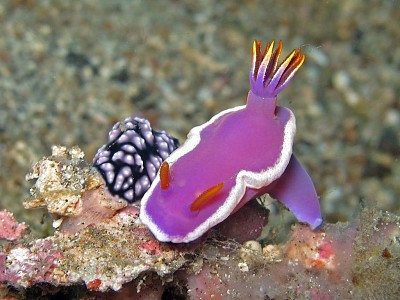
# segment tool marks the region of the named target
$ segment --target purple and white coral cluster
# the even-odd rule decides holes
[[[164,131],[157,132],[151,128],[149,121],[136,117],[128,117],[123,121],[115,124],[109,134],[109,138],[108,143],[102,146],[94,157],[93,164],[103,177],[111,194],[118,196],[129,202],[133,202],[141,199],[144,194],[148,189],[156,176],[161,164],[179,145],[178,140]]]

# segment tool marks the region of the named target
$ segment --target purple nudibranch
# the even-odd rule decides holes
[[[148,227],[159,241],[179,243],[192,241],[200,237],[209,229],[222,221],[252,199],[266,193],[279,200],[291,210],[299,221],[307,223],[313,229],[321,225],[322,221],[319,202],[313,182],[305,170],[292,153],[292,146],[296,128],[294,114],[287,108],[276,105],[277,96],[286,86],[303,63],[305,58],[300,49],[292,51],[278,68],[277,64],[282,48],[282,41],[274,52],[274,41],[267,44],[265,50],[261,50],[261,42],[254,40],[252,67],[250,71],[250,81],[251,89],[248,95],[246,105],[235,107],[221,112],[202,125],[193,128],[189,133],[186,142],[166,159],[149,189],[144,195],[141,202],[140,218]]]
[[[144,194],[149,188],[157,173],[162,163],[179,145],[179,141],[164,131],[159,132],[152,129],[148,120],[136,117],[128,117],[122,122],[117,122],[109,133],[109,141],[98,150],[93,160],[93,164],[102,176],[110,193],[123,199],[131,203],[141,199]]]

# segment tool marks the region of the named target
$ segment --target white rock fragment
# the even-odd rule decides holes
[[[247,263],[241,262],[239,263],[238,264],[239,269],[243,272],[247,272],[249,271],[249,267],[248,267]]]

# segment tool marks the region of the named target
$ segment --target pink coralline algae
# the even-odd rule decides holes
[[[293,228],[288,241],[283,243],[262,245],[256,240],[268,215],[254,206],[258,203],[250,202],[230,218],[206,232],[199,240],[186,244],[163,243],[157,240],[139,218],[139,207],[133,204],[127,206],[92,224],[88,221],[93,212],[83,202],[81,208],[86,226],[71,230],[64,230],[62,226],[51,236],[36,240],[27,235],[0,248],[0,280],[2,284],[1,295],[35,299],[34,291],[54,298],[59,293],[66,297],[113,299],[136,299],[210,299],[266,299],[277,298],[302,299],[342,299],[355,298],[398,299],[400,295],[400,285],[398,260],[400,256],[400,218],[386,213],[365,209],[357,221],[345,224],[325,224],[322,228],[312,231],[308,225],[298,224]],[[72,171],[68,167],[62,168],[66,174],[74,175],[84,183],[93,176],[85,163],[73,164],[76,168]],[[89,198],[82,196],[80,200],[84,202],[97,198],[96,193],[106,202],[107,196],[111,202],[113,196],[107,193],[104,185],[94,185],[82,193],[91,194]],[[43,177],[39,177],[41,182],[35,182],[35,187],[43,191],[43,186],[51,186],[53,176]],[[56,192],[56,198],[71,187],[61,185],[56,180],[56,186],[62,188]],[[47,165],[54,157],[41,159]],[[64,160],[58,160],[59,165],[68,166]],[[71,222],[71,227],[78,226],[80,222]],[[250,218],[259,216],[250,222],[246,221]],[[240,230],[227,230],[230,228],[240,228]],[[48,203],[52,203],[52,199],[48,197]]]
[[[296,227],[293,231],[291,241],[286,251],[286,255],[292,263],[298,263],[298,258],[301,257],[303,266],[308,269],[322,269],[333,270],[337,267],[335,265],[336,257],[336,248],[340,248],[334,244],[332,240],[326,240],[326,233],[321,231],[311,232],[303,227]],[[344,249],[347,243],[341,245]],[[290,260],[292,256],[294,260]],[[347,245],[349,248],[351,245]],[[343,257],[341,261],[343,261]]]
[[[398,299],[400,292],[399,284],[400,280],[400,269],[393,258],[387,259],[380,257],[381,251],[389,244],[393,246],[393,237],[398,237],[400,233],[400,218],[366,210],[363,220],[350,224],[328,224],[322,229],[315,232],[311,231],[309,227],[302,225],[296,225],[291,233],[289,241],[283,244],[265,246],[262,254],[255,251],[252,257],[246,256],[246,260],[240,259],[230,251],[220,246],[217,257],[207,257],[200,272],[194,272],[188,271],[179,273],[179,278],[187,284],[188,299],[273,299],[277,298],[290,299]],[[400,244],[396,242],[396,254],[397,260],[400,256]],[[211,252],[209,248],[207,253]]]
[[[37,240],[30,244],[26,245],[18,245],[6,252],[2,252],[0,256],[0,281],[11,283],[16,287],[28,287],[38,283],[46,282],[55,284],[66,281],[65,273],[60,268],[60,261],[63,257],[62,252],[57,250],[52,240]]]
[[[85,283],[90,290],[103,291],[110,289],[119,290],[123,284],[131,281],[144,272],[149,271],[156,272],[161,277],[174,271],[183,265],[185,261],[184,256],[186,252],[174,250],[167,245],[154,240],[150,232],[142,225],[134,225],[138,218],[137,209],[129,207],[104,223],[96,226],[90,226],[73,235],[66,233],[59,233],[44,239],[39,239],[27,244],[21,244],[3,249],[0,255],[0,281],[11,285],[17,288],[25,288],[40,283],[48,283],[57,286]]]
[[[23,223],[18,223],[14,217],[12,213],[11,213],[6,210],[2,210],[1,212],[0,210],[0,240],[4,240],[13,241],[19,239],[24,233],[27,228],[27,226]]]

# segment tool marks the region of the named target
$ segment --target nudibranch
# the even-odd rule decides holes
[[[109,133],[109,138],[108,143],[102,146],[97,152],[93,160],[93,164],[102,176],[110,193],[123,199],[131,203],[141,199],[144,194],[149,188],[155,177],[162,163],[179,145],[178,140],[164,131],[156,131],[152,129],[148,120],[136,117],[128,117],[122,122],[117,122]]]
[[[276,105],[277,96],[287,85],[303,63],[305,58],[300,49],[292,51],[278,67],[277,63],[282,49],[282,41],[274,51],[274,42],[269,42],[263,52],[261,42],[254,40],[252,65],[250,73],[250,81],[251,89],[248,94],[246,105],[235,107],[221,112],[202,125],[196,127],[191,130],[185,143],[171,154],[163,163],[155,179],[149,189],[144,195],[141,202],[140,219],[146,225],[159,241],[179,243],[192,241],[198,238],[210,228],[224,220],[250,200],[267,193],[287,206],[300,222],[306,222],[313,230],[322,223],[319,201],[312,180],[300,163],[292,153],[292,146],[296,128],[294,114],[287,108]]]

